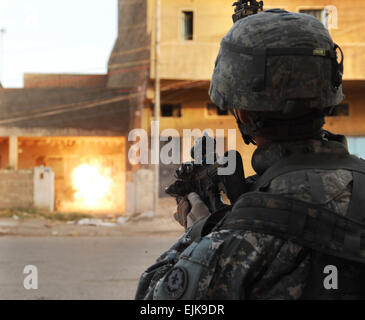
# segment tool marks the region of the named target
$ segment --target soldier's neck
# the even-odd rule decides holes
[[[264,173],[266,170],[277,162],[286,157],[296,154],[321,153],[325,153],[348,154],[347,146],[337,141],[330,141],[323,139],[319,140],[309,140],[285,142],[281,142],[266,144],[259,144],[252,158],[252,166],[256,173],[260,175]]]

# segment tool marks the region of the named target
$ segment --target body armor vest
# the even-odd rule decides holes
[[[315,153],[316,154],[297,155],[283,159],[260,176],[253,187],[253,192],[247,193],[241,196],[232,209],[218,224],[216,229],[238,229],[274,235],[283,239],[290,240],[308,249],[312,257],[312,268],[307,287],[301,299],[365,299],[365,161],[354,156],[325,154]],[[343,216],[322,206],[279,195],[263,192],[273,179],[289,172],[312,169],[327,170],[345,169],[352,172],[353,178],[353,186],[352,195],[347,215]],[[338,290],[327,290],[323,284],[325,266],[334,265],[338,271]],[[313,192],[321,193],[320,185],[318,182],[318,189]]]
[[[159,282],[154,293],[154,299],[195,299],[195,294],[203,268],[209,267],[212,260],[220,248],[224,246],[224,241],[211,239],[205,236],[213,231],[226,230],[232,230],[249,231],[272,235],[285,240],[290,240],[302,246],[307,254],[311,254],[311,271],[307,280],[307,285],[300,299],[365,299],[365,191],[365,161],[353,156],[314,153],[316,154],[298,155],[283,159],[269,169],[253,184],[252,191],[244,194],[238,199],[229,213],[221,211],[197,222],[189,232],[189,236],[193,242],[181,255],[179,260],[175,265],[171,264],[172,268]],[[307,171],[312,169],[329,170],[345,169],[353,173],[353,191],[347,215],[343,216],[319,204],[306,202],[276,194],[265,192],[265,188],[269,185],[272,180],[286,173],[303,170]],[[324,279],[326,275],[324,271],[326,266],[335,266],[338,271],[338,290],[327,290],[324,285]],[[154,271],[148,270],[152,277]]]

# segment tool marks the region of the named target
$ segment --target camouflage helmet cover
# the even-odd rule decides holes
[[[216,61],[209,94],[213,102],[221,108],[235,109],[242,109],[250,111],[285,111],[293,102],[306,100],[308,107],[322,109],[340,104],[344,97],[342,90],[343,56],[340,64],[337,60],[337,48],[325,26],[317,19],[307,14],[293,13],[277,9],[262,12],[237,21],[222,41],[220,51]]]

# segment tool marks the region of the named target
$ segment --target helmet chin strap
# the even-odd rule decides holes
[[[241,121],[236,111],[237,110],[231,110],[231,111],[235,118],[239,129],[241,133],[243,139],[246,145],[251,145],[249,144],[257,145],[257,144],[254,138],[250,135],[246,133],[246,127]]]
[[[246,145],[251,145],[249,144],[257,145],[257,144],[253,137],[245,133],[245,128],[244,124],[242,124],[238,119],[237,124],[239,129],[241,133],[243,139]]]

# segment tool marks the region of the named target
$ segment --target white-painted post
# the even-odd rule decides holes
[[[33,196],[34,208],[46,210],[52,212],[54,211],[55,195],[55,175],[51,168],[41,167],[36,167],[33,171],[34,175],[33,180],[33,189],[34,193]]]

